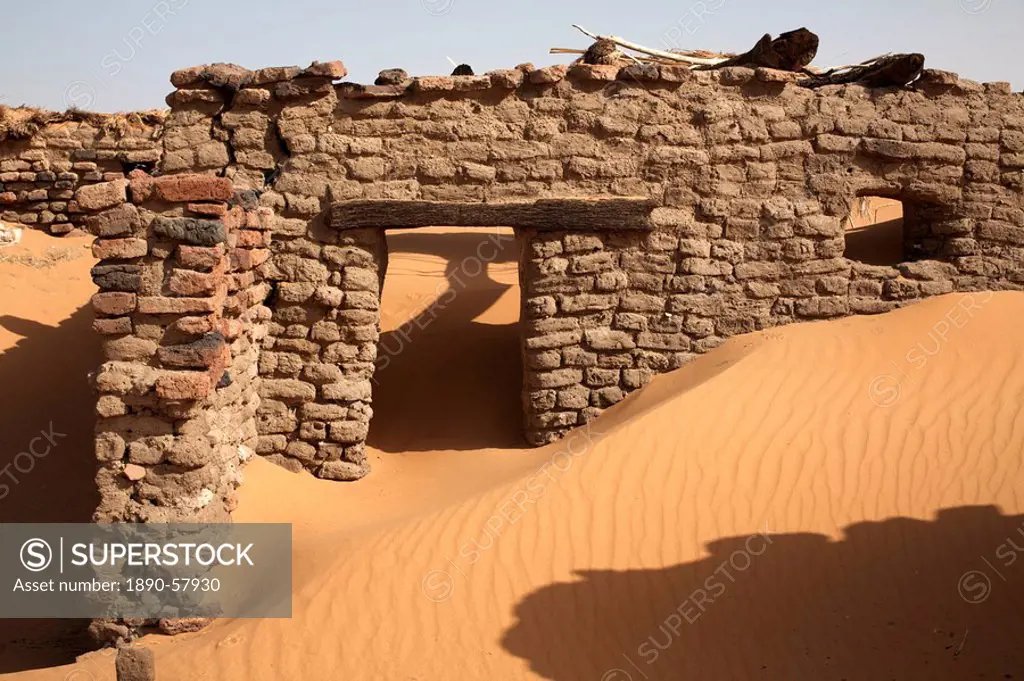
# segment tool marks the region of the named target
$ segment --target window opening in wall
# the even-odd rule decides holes
[[[526,446],[522,436],[521,367],[519,328],[520,296],[516,239],[512,228],[428,227],[387,230],[388,262],[381,302],[381,332],[373,386],[373,413],[367,444],[385,451],[457,450],[496,447],[508,448]]]
[[[856,199],[853,209],[845,225],[845,255],[848,259],[871,265],[895,265],[906,260],[904,228],[904,207],[902,202],[892,199],[874,196],[866,196]]]

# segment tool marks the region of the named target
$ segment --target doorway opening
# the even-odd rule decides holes
[[[373,388],[373,414],[367,444],[388,452],[523,447],[521,393],[522,374],[519,328],[520,292],[518,273],[518,250],[514,230],[509,227],[424,227],[387,230],[388,263],[381,300],[381,332]]]
[[[899,200],[874,196],[864,196],[857,199],[845,226],[845,257],[851,260],[867,264],[893,266],[907,260],[904,225],[905,219],[904,204]]]

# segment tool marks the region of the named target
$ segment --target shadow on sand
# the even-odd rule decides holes
[[[381,335],[373,392],[373,417],[367,444],[387,452],[522,447],[521,364],[518,324],[493,325],[473,321],[497,303],[514,286],[493,280],[487,268],[518,261],[516,242],[509,231],[473,231],[439,234],[410,231],[388,234],[389,253],[414,253],[444,258],[447,287],[439,290],[435,279],[424,277],[423,287],[406,304],[409,310],[400,327]],[[394,310],[397,305],[388,299],[390,293],[386,279],[383,300]]]
[[[56,327],[9,316],[0,316],[0,326],[23,337],[15,346],[0,355],[0,384],[3,396],[0,411],[0,472],[0,513],[0,523],[47,522],[88,523],[99,500],[94,481],[96,466],[93,449],[94,397],[87,375],[102,362],[100,339],[91,329],[93,314],[86,306]],[[0,673],[68,663],[91,646],[84,633],[88,620],[22,620],[0,619]],[[51,448],[45,440],[36,441],[35,450],[44,456],[25,455],[33,439],[48,431],[54,444]]]
[[[660,570],[581,571],[579,583],[549,585],[524,598],[516,608],[517,621],[501,641],[508,651],[528,661],[534,673],[558,681],[623,681],[753,679],[767,681],[883,679],[951,681],[1024,678],[1024,516],[1002,516],[995,507],[964,507],[941,512],[935,522],[902,519],[851,524],[839,542],[817,534],[784,534],[721,539],[708,544],[709,558]]]

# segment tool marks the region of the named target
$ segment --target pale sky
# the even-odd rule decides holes
[[[516,0],[499,3],[491,0],[177,0],[50,0],[46,2],[6,1],[4,36],[0,40],[0,62],[5,66],[0,85],[0,103],[62,109],[74,105],[99,112],[164,107],[170,72],[183,66],[222,61],[255,68],[341,58],[348,67],[350,80],[369,83],[382,68],[402,67],[414,75],[449,74],[449,59],[470,64],[478,73],[527,61],[540,65],[568,62],[571,56],[547,54],[550,46],[585,48],[590,41],[569,26],[575,22],[597,33],[613,33],[647,46],[746,51],[764,32],[777,33],[805,26],[819,34],[822,42],[814,65],[832,66],[856,62],[887,52],[922,52],[929,67],[951,70],[979,81],[1008,80],[1018,92],[1024,87],[1024,50],[1020,31],[1024,25],[1024,0],[680,0]]]

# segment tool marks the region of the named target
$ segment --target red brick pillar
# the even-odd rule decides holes
[[[95,515],[97,521],[191,522],[226,521],[235,504],[235,489],[241,480],[241,465],[252,454],[257,435],[254,417],[259,404],[256,381],[258,349],[268,311],[260,305],[267,292],[254,270],[269,255],[263,217],[252,196],[236,195],[229,179],[208,175],[178,175],[154,178],[137,171],[128,182],[92,186],[89,190],[108,197],[93,204],[106,207],[85,221],[97,238],[93,253],[101,260],[92,273],[101,291],[94,296],[95,330],[103,335],[105,360],[94,378],[98,392],[96,450],[99,466],[97,479],[101,500]]]

